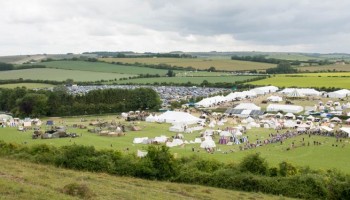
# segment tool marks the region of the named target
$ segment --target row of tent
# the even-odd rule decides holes
[[[196,107],[209,107],[214,106],[223,102],[236,100],[239,99],[253,98],[259,95],[263,95],[277,92],[279,88],[274,86],[266,86],[264,87],[258,87],[247,91],[237,92],[233,92],[225,96],[220,95],[218,96],[210,97],[203,99],[195,104]],[[350,90],[344,89],[328,93],[320,92],[312,88],[286,88],[278,92],[279,94],[284,95],[291,98],[299,98],[307,96],[319,96],[323,95],[323,96],[331,98],[344,98],[350,96]],[[276,96],[271,96],[266,100],[274,102],[278,102],[282,101],[282,97]]]

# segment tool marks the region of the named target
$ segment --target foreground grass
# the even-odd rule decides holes
[[[227,59],[206,59],[198,58],[194,59],[188,58],[102,58],[101,60],[108,62],[116,62],[129,63],[134,64],[132,63],[156,64],[167,64],[172,66],[191,67],[198,69],[207,69],[213,66],[218,70],[226,70],[230,71],[243,70],[264,70],[268,68],[276,67],[276,64],[263,63],[244,61],[233,60]]]
[[[324,73],[318,73],[316,74],[299,74],[303,76],[301,77],[292,77],[284,75],[277,75],[270,78],[265,79],[251,82],[249,82],[249,84],[258,85],[273,85],[279,87],[293,87],[291,86],[300,87],[325,87],[327,88],[331,86],[331,87],[340,88],[350,88],[350,78],[348,77],[341,77],[344,76],[349,76],[349,73],[340,73],[338,76],[331,72],[328,76],[327,74],[329,73],[322,74]],[[332,83],[331,85],[329,84]]]
[[[122,177],[118,177],[100,173],[81,172],[57,168],[50,166],[34,164],[29,162],[12,160],[0,158],[0,199],[53,199],[78,199],[78,197],[68,195],[63,192],[63,188],[69,184],[73,183],[87,186],[85,192],[89,192],[89,199],[175,199],[252,199],[290,199],[287,198],[257,193],[251,193],[214,188],[195,185],[181,184],[143,180],[134,178]]]
[[[70,70],[56,69],[42,68],[39,69],[37,68],[35,69],[14,70],[8,71],[4,71],[0,72],[0,80],[23,79],[40,80],[44,80],[63,81],[67,79],[72,79],[75,81],[87,81],[108,80],[123,78],[126,78],[135,75],[125,74],[110,73],[102,72],[94,72],[86,71]]]
[[[27,89],[44,88],[54,87],[55,86],[50,84],[34,83],[17,83],[13,84],[2,84],[1,83],[0,88],[4,88],[13,89],[19,87],[26,87]]]

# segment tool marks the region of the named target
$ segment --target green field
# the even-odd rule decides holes
[[[297,60],[302,61],[315,60],[319,60],[323,59],[315,56],[313,56],[309,55],[300,53],[268,53],[267,59],[268,58],[272,58],[284,60]]]
[[[126,177],[120,177],[99,173],[93,173],[76,171],[31,163],[23,161],[17,161],[8,159],[0,158],[0,199],[9,199],[44,200],[48,199],[57,200],[83,199],[68,195],[63,192],[63,188],[67,185],[73,183],[86,186],[85,194],[89,194],[88,199],[99,199],[103,200],[116,199],[132,200],[139,199],[151,199],[160,200],[167,199],[171,200],[186,199],[261,199],[292,199],[279,196],[267,195],[259,193],[252,193],[207,187],[197,185],[179,184],[175,183],[151,181]]]
[[[115,62],[130,63],[132,64],[138,62],[138,63],[153,64],[168,64],[172,66],[191,67],[198,69],[207,69],[212,66],[219,70],[226,70],[230,71],[243,70],[264,70],[268,68],[276,67],[276,64],[261,63],[255,62],[241,61],[226,59],[206,59],[198,58],[194,59],[188,58],[102,58],[101,60],[108,62]]]
[[[350,89],[350,78],[348,77],[341,77],[344,76],[350,76],[350,73],[312,73],[308,74],[295,74],[303,77],[290,77],[290,75],[276,75],[266,79],[250,82],[249,83],[249,84],[258,85],[273,85],[279,87],[293,87],[291,86],[300,87],[327,87],[346,88]]]
[[[206,80],[211,83],[220,83],[225,82],[234,84],[235,81],[241,81],[249,79],[256,78],[256,76],[225,76],[199,77],[192,77],[186,76],[188,77],[169,77],[151,78],[147,78],[133,79],[117,81],[117,83],[128,83],[145,84],[150,83],[148,84],[153,84],[154,82],[163,83],[163,82],[170,83],[186,83],[190,82],[195,84],[199,84]]]
[[[82,71],[74,70],[53,69],[45,68],[34,68],[36,69],[14,70],[8,71],[4,71],[0,72],[0,80],[23,79],[40,80],[44,80],[63,81],[67,79],[72,79],[75,81],[88,81],[107,80],[116,79],[133,76],[134,75],[126,74],[109,73],[99,72]]]
[[[0,84],[0,88],[7,88],[11,89],[19,87],[25,87],[29,89],[42,88],[46,88],[53,87],[55,86],[50,84],[34,83],[17,83],[13,84]]]
[[[336,142],[334,138],[329,137],[313,136],[310,138],[307,136],[301,136],[286,140],[283,144],[278,143],[266,145],[255,149],[240,151],[238,145],[231,146],[218,144],[219,136],[216,136],[215,140],[217,145],[217,151],[213,154],[209,154],[199,147],[199,144],[188,144],[182,147],[175,147],[171,148],[171,152],[177,154],[177,157],[190,156],[194,154],[211,159],[216,159],[223,162],[231,162],[238,163],[246,156],[252,153],[259,152],[268,161],[271,166],[276,166],[283,161],[287,161],[299,166],[309,166],[314,169],[320,169],[324,170],[334,168],[350,174],[350,169],[348,165],[350,158],[349,156],[350,150],[349,138],[341,144]],[[86,129],[79,129],[71,128],[67,131],[82,134],[82,137],[72,139],[68,138],[41,140],[43,139],[31,140],[32,131],[24,132],[20,132],[13,128],[0,128],[0,139],[6,142],[24,143],[25,142],[29,145],[36,144],[40,144],[44,143],[56,146],[69,145],[74,143],[84,145],[94,146],[98,149],[113,149],[125,152],[125,148],[129,148],[129,152],[134,152],[146,149],[147,145],[131,143],[135,137],[147,137],[152,138],[156,136],[165,135],[169,137],[174,136],[176,133],[168,131],[170,124],[164,124],[141,122],[137,122],[137,126],[141,127],[142,131],[128,131],[126,136],[118,137],[113,137],[99,136],[92,133],[88,133]],[[270,133],[276,132],[271,129],[256,128],[248,130],[247,134],[250,141],[267,138]],[[80,117],[64,119],[67,124],[81,124]],[[198,131],[190,134],[184,134],[187,141],[193,140],[200,135]],[[287,149],[293,142],[296,144],[296,148],[288,151]],[[310,146],[302,146],[301,143],[303,137],[306,143],[310,142]],[[112,119],[117,120],[115,116],[103,117],[106,120],[111,121]],[[312,141],[318,141],[323,144],[315,147]],[[63,119],[56,119],[55,121],[58,126]],[[130,122],[120,121],[127,126]],[[225,124],[222,128],[235,125]],[[197,150],[192,153],[192,146]],[[96,117],[91,117],[87,120],[96,119]],[[337,143],[338,147],[332,146]],[[223,152],[229,152],[226,154]]]
[[[128,66],[112,64],[99,62],[95,62],[75,61],[50,61],[52,62],[47,62],[39,63],[48,67],[49,68],[66,69],[83,71],[102,72],[110,73],[129,74],[154,74],[165,75],[167,72],[167,70],[159,69],[148,68],[132,66]]]

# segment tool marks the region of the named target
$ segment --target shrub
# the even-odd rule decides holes
[[[85,199],[91,199],[94,195],[90,189],[84,184],[72,183],[69,184],[64,186],[62,190],[62,193],[76,197],[82,198]]]
[[[268,164],[265,159],[260,156],[260,154],[256,153],[257,154],[252,154],[245,157],[242,161],[239,166],[240,166],[241,171],[246,172],[250,172],[254,174],[266,175],[268,171]]]

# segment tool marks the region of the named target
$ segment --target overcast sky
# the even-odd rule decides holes
[[[128,51],[143,52],[147,51],[156,52],[179,51],[273,51],[296,52],[317,52],[324,53],[341,52],[350,53],[350,1],[344,0],[175,0],[171,1],[165,0],[0,0],[0,55],[58,53],[93,51]]]

